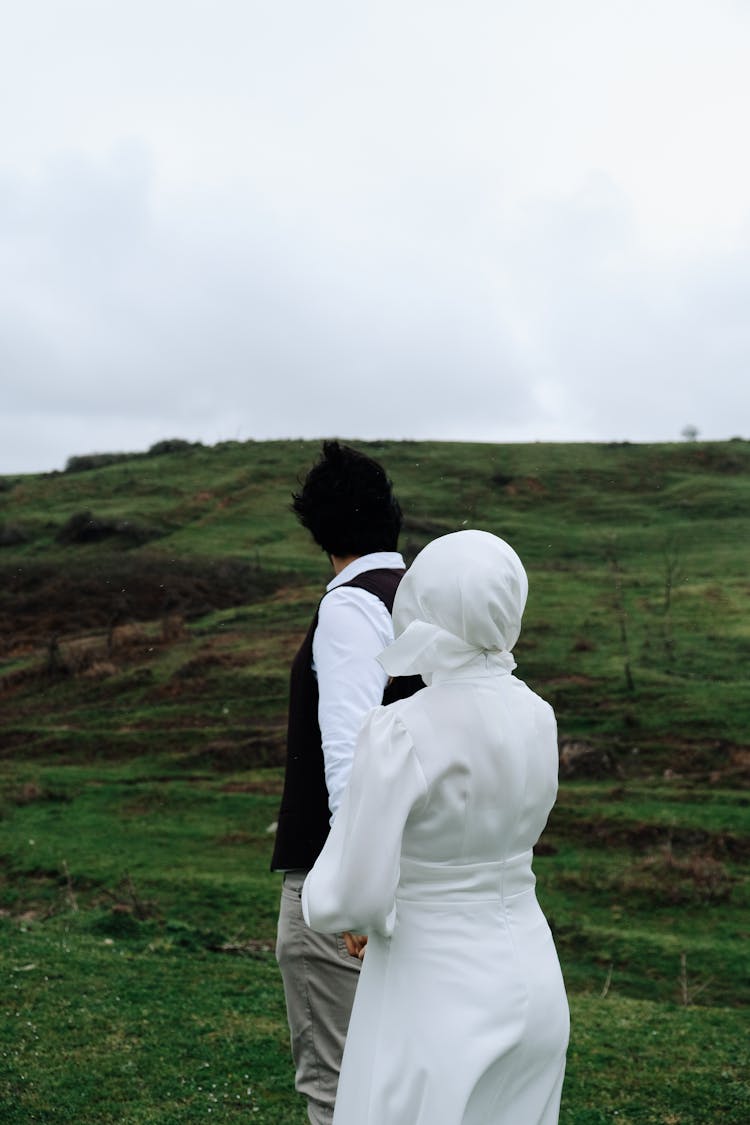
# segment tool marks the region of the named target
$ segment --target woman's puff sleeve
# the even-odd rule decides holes
[[[304,883],[302,905],[305,921],[316,931],[331,933],[346,930],[365,933],[378,932],[387,936],[392,933],[395,917],[395,894],[399,879],[402,836],[410,811],[426,797],[427,787],[409,732],[392,707],[377,707],[367,716],[357,742],[350,780],[323,850]]]

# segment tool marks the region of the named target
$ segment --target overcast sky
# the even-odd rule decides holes
[[[139,449],[170,436],[204,440],[322,436],[488,440],[676,440],[689,422],[708,440],[750,435],[750,162],[746,149],[750,108],[750,3],[737,0],[172,0],[24,0],[6,11],[0,48],[0,473],[62,468],[71,453]]]

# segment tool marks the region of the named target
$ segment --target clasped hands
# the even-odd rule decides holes
[[[355,934],[347,931],[342,934],[347,950],[351,956],[356,957],[361,961],[363,960],[368,939],[367,935]]]

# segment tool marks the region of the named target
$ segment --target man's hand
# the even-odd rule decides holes
[[[367,935],[352,934],[351,932],[344,932],[342,935],[348,951],[351,956],[356,957],[361,961],[363,960],[368,939]]]

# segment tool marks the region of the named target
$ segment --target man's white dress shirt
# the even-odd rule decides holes
[[[376,552],[359,557],[343,569],[328,585],[319,609],[318,623],[313,640],[313,670],[317,677],[319,696],[318,714],[332,823],[347,784],[357,738],[366,714],[381,703],[388,676],[375,658],[394,638],[391,615],[381,600],[369,591],[343,585],[366,571],[380,569],[404,569],[403,557],[397,552]]]

